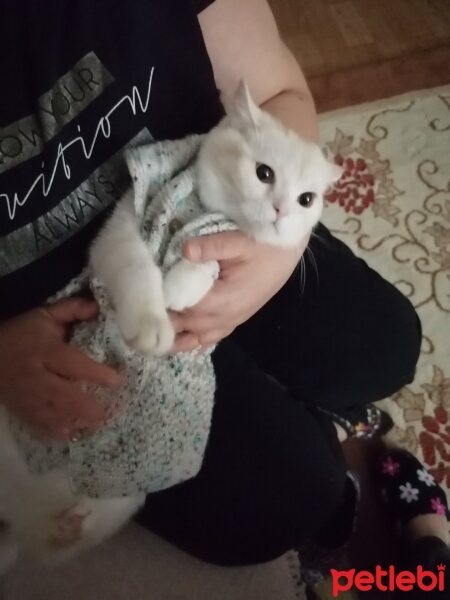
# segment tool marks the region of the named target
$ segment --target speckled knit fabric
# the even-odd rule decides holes
[[[110,497],[152,492],[172,486],[196,475],[201,466],[209,432],[215,387],[215,379],[210,353],[185,353],[163,358],[145,358],[128,348],[121,338],[105,288],[85,271],[55,297],[61,298],[70,296],[89,286],[100,307],[100,315],[97,321],[76,326],[71,341],[97,360],[118,366],[126,376],[126,383],[114,394],[103,388],[94,389],[97,398],[107,409],[109,417],[106,425],[94,435],[78,442],[44,444],[35,438],[30,430],[11,417],[11,426],[32,472],[42,473],[60,465],[67,468],[75,493],[98,497]],[[135,205],[143,238],[147,243],[164,272],[181,257],[181,244],[188,238],[237,227],[219,214],[205,214],[196,192],[194,163],[202,137],[194,136],[179,141],[157,143],[136,148],[128,152],[127,161],[133,182]]]

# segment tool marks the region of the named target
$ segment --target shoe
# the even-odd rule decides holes
[[[343,416],[317,406],[319,411],[329,416],[334,422],[342,427],[347,434],[348,438],[367,439],[384,435],[392,429],[394,425],[393,421],[390,415],[373,404],[369,404],[347,411]]]
[[[341,568],[344,564],[350,539],[354,531],[360,502],[360,488],[359,483],[352,473],[348,471],[342,500],[340,505],[325,526],[308,541],[295,549],[299,555],[301,579],[309,589],[316,589],[330,574],[330,568]]]

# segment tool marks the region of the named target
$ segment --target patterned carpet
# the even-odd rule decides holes
[[[450,86],[426,91],[416,92],[377,102],[321,114],[321,140],[327,155],[345,168],[344,177],[329,194],[324,219],[325,224],[371,266],[399,288],[411,301],[418,311],[423,327],[423,343],[415,381],[383,403],[395,421],[395,428],[388,438],[390,443],[407,448],[419,457],[431,471],[439,483],[445,486],[450,498],[450,171]]]

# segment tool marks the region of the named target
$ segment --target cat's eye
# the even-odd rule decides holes
[[[298,198],[298,203],[303,207],[310,207],[313,203],[316,195],[314,193],[310,192],[306,192],[301,194]]]
[[[256,174],[259,180],[264,183],[268,184],[272,184],[275,179],[275,174],[272,168],[265,164],[258,163],[256,169]]]

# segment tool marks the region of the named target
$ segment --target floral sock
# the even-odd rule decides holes
[[[382,499],[389,509],[392,515],[403,525],[418,515],[432,514],[444,515],[450,521],[450,515],[445,492],[436,482],[433,477],[413,455],[403,450],[392,450],[385,453],[379,458],[375,467],[375,476],[379,486]]]

